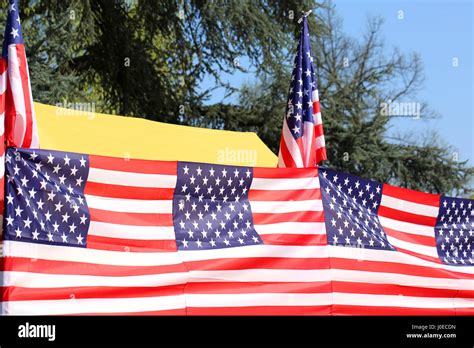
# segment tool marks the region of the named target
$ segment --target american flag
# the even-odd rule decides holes
[[[29,148],[35,148],[39,147],[39,141],[30,82],[29,73],[19,15],[18,3],[17,0],[10,0],[10,3],[5,31],[2,56],[0,67],[1,78],[0,81],[0,91],[4,102],[2,112],[4,114],[5,130],[7,146],[13,146]]]
[[[255,168],[184,162],[168,162],[114,158],[54,151],[9,148],[6,160],[7,184],[3,263],[2,312],[6,314],[58,314],[231,315],[474,315],[474,269],[473,265],[474,221],[472,200],[446,197],[399,188],[325,168]]]
[[[324,136],[317,85],[310,44],[310,39],[308,25],[306,16],[303,16],[302,25],[297,52],[294,62],[286,110],[286,116],[283,121],[282,135],[280,143],[278,167],[313,167],[322,161],[327,159]]]

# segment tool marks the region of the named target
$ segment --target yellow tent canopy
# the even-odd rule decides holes
[[[224,131],[168,124],[136,118],[88,112],[35,103],[35,108],[40,140],[41,148],[108,156],[143,159],[168,160],[176,160],[247,166],[275,167],[277,163],[277,158],[255,133]]]

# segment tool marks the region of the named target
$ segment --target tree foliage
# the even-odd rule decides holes
[[[329,160],[326,165],[355,174],[402,186],[431,192],[469,194],[474,169],[452,155],[454,150],[435,134],[412,137],[406,134],[393,135],[390,130],[394,118],[381,112],[381,103],[416,99],[416,94],[423,86],[422,60],[414,53],[408,54],[397,50],[389,51],[380,36],[382,19],[369,18],[365,37],[353,38],[345,34],[332,4],[328,2],[285,0],[281,1],[267,0],[216,1],[180,0],[155,1],[143,0],[20,0],[21,15],[35,99],[53,105],[64,100],[94,102],[98,111],[141,117],[166,122],[240,131],[255,131],[272,150],[277,152],[290,78],[291,66],[299,28],[296,22],[302,9],[314,9],[310,22]],[[245,70],[237,61],[246,56],[256,74],[256,82],[232,87],[221,78],[222,74]],[[207,101],[214,88],[224,87],[229,94],[239,95],[237,102],[209,104]],[[423,102],[420,122],[439,116]],[[201,82],[211,76],[216,85],[203,91]],[[7,8],[7,0],[1,0],[3,8]],[[0,20],[4,20],[6,14],[2,12]]]

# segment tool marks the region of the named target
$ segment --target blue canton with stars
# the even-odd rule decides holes
[[[12,44],[23,44],[23,38],[18,9],[18,4],[17,0],[11,0],[9,3],[8,13],[6,26],[5,31],[3,47],[3,57],[7,57],[8,52],[7,47]]]
[[[307,18],[304,16],[299,43],[297,49],[297,56],[295,57],[288,98],[288,102],[286,110],[286,116],[288,127],[295,139],[303,136],[304,122],[309,122],[314,123],[312,94],[317,91],[315,72],[310,44],[310,39]]]
[[[452,265],[474,265],[474,207],[473,200],[447,197],[440,197],[440,207],[435,228],[435,234],[438,254],[440,258],[444,263]]]
[[[85,247],[90,220],[90,215],[84,195],[84,188],[87,180],[89,169],[88,155],[53,151],[9,148],[6,154],[6,194],[5,199],[4,238],[9,240],[80,247]]]
[[[378,182],[361,178],[348,174],[325,168],[320,168],[319,175],[328,244],[364,248],[384,250],[395,250],[388,241],[378,218],[377,212],[379,207],[382,195],[382,184]]]
[[[214,165],[186,162],[178,162],[178,176],[173,201],[173,220],[178,250],[218,249],[259,244],[263,243],[260,237],[254,228],[251,208],[248,199],[248,194],[253,178],[253,168],[233,166]]]

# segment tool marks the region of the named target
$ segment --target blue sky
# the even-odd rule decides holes
[[[344,32],[355,38],[361,36],[365,28],[367,16],[380,16],[384,18],[382,36],[388,48],[397,47],[404,53],[418,52],[423,62],[425,79],[422,90],[411,102],[425,101],[442,117],[434,120],[418,120],[410,118],[395,119],[391,132],[412,131],[420,135],[430,131],[437,131],[444,141],[454,146],[461,160],[468,159],[474,166],[474,142],[473,69],[473,30],[474,6],[472,0],[334,0],[337,14],[343,19]],[[228,81],[237,88],[243,83],[253,80],[253,74],[238,73],[224,75],[223,79]],[[224,94],[223,90],[215,90],[208,103],[223,101]],[[202,83],[202,88],[214,85],[213,79],[205,79]],[[458,67],[453,67],[453,61],[457,57]],[[241,62],[244,66],[248,63],[244,57]],[[403,19],[399,19],[400,11],[403,11]],[[236,98],[230,98],[225,102],[233,102]]]

